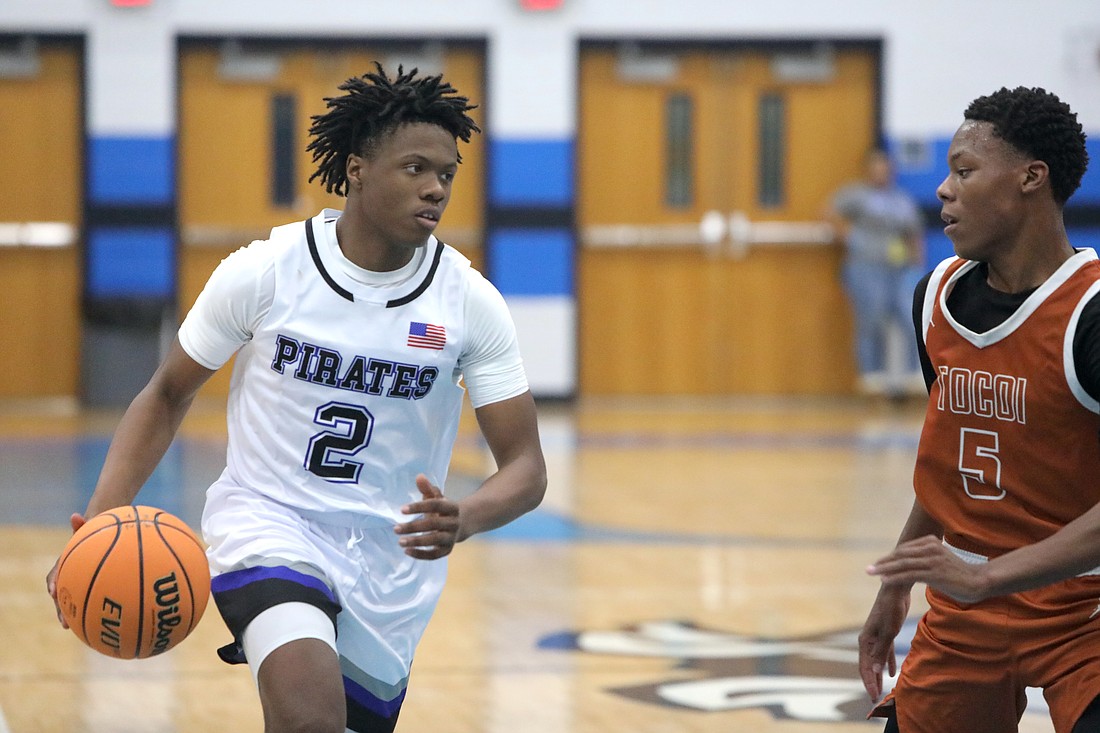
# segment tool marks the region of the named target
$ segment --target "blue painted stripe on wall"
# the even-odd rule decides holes
[[[1100,253],[1100,228],[1071,227],[1067,229],[1067,234],[1071,245],[1077,248],[1092,248]]]
[[[89,296],[100,298],[141,296],[172,298],[175,291],[174,233],[168,227],[92,227],[87,234],[87,262],[86,285]]]
[[[928,141],[928,155],[924,165],[909,168],[899,165],[897,176],[898,184],[909,192],[923,205],[937,205],[936,189],[946,176],[948,171],[946,160],[950,137]],[[1068,207],[1083,205],[1100,205],[1100,139],[1089,139],[1085,141],[1090,160],[1090,165],[1082,181],[1081,186],[1068,202]],[[898,142],[894,141],[888,146],[893,150],[897,150]]]
[[[927,141],[926,157],[922,165],[912,165],[907,167],[904,163],[897,163],[897,184],[908,192],[922,205],[936,205],[938,200],[935,191],[946,175],[947,171],[946,156],[950,141],[950,137]],[[895,152],[895,160],[899,160],[896,155],[897,143],[891,143],[888,147]]]
[[[490,206],[572,206],[574,197],[573,143],[569,140],[498,140],[490,142],[490,173],[489,190]]]
[[[102,205],[160,205],[173,203],[175,187],[175,146],[173,137],[116,137],[100,136],[89,139],[88,149],[88,194],[91,203]]]
[[[1086,140],[1086,149],[1089,155],[1090,165],[1083,178],[1081,187],[1070,200],[1071,205],[1087,203],[1100,206],[1100,140],[1097,135]]]
[[[573,294],[573,259],[574,245],[572,232],[562,229],[500,229],[490,234],[488,254],[489,272],[495,285],[504,296],[517,295],[540,296]]]
[[[942,229],[927,229],[925,237],[925,270],[929,271],[943,260],[954,255],[953,245],[949,238],[943,234]]]

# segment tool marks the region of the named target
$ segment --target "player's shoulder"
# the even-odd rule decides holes
[[[500,309],[506,309],[504,297],[496,286],[482,273],[471,265],[464,274],[467,286],[466,293],[467,300],[475,302],[483,307],[495,310]]]
[[[217,269],[222,277],[230,273],[238,273],[243,276],[250,273],[254,275],[272,268],[276,259],[277,249],[267,240],[254,240],[249,244],[241,247],[224,258]]]
[[[252,268],[270,266],[282,255],[303,245],[306,240],[305,221],[300,220],[273,227],[266,238],[254,240],[229,255],[224,262],[232,262],[232,266]]]
[[[428,255],[430,257],[436,258],[442,263],[446,263],[447,266],[460,270],[472,269],[472,264],[469,258],[455,247],[447,243],[437,239],[430,239]]]
[[[289,240],[294,224],[274,228],[268,239],[257,239],[239,248],[222,259],[219,265],[211,276],[209,285],[220,290],[239,294],[247,292],[261,282],[264,289],[269,289],[274,281],[274,275],[279,259],[290,247]],[[296,225],[301,228],[301,221]]]
[[[254,248],[267,256],[273,256],[284,251],[302,246],[308,239],[306,226],[311,220],[300,220],[273,227],[266,239],[252,242],[249,247]]]
[[[260,250],[269,255],[300,247],[319,235],[319,230],[327,224],[331,224],[343,214],[338,210],[326,208],[314,216],[304,220],[298,220],[275,226],[271,229],[266,239],[254,241],[249,247]]]

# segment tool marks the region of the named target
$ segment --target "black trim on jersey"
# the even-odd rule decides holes
[[[339,285],[326,270],[323,264],[317,247],[311,219],[305,221],[307,244],[314,263],[325,282],[339,295],[349,301],[354,302],[354,295]],[[431,285],[439,266],[444,249],[443,243],[438,241],[430,268],[424,279],[413,291],[402,297],[387,302],[386,308],[398,307],[410,303],[422,294]]]
[[[924,275],[915,287],[912,308],[912,318],[919,360],[926,387],[929,392],[937,377],[936,370],[931,363],[924,338],[923,325],[923,307],[932,274],[931,271]]]
[[[327,271],[322,263],[316,243],[312,225],[312,219],[307,219],[305,222],[307,242],[311,256],[317,268],[325,282],[339,295],[349,301],[354,302],[354,298],[353,294],[340,286],[335,281]]]
[[[388,302],[385,307],[389,308],[398,307],[410,303],[422,294],[431,284],[437,271],[443,253],[444,247],[443,243],[437,241],[437,245],[429,271],[424,279],[417,288],[405,296]]]

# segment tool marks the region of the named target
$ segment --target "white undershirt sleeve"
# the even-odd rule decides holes
[[[467,336],[467,345],[459,356],[458,365],[468,391],[471,403],[476,408],[520,395],[527,391],[528,384],[520,352],[514,324],[504,299],[493,285],[479,273],[471,268],[465,304],[465,320]]]
[[[216,370],[225,364],[239,348],[250,340],[256,327],[269,312],[274,297],[275,279],[274,260],[270,255],[273,248],[265,241],[258,241],[231,254],[222,261],[213,273],[180,327],[178,337],[185,351],[197,362],[207,368]]]

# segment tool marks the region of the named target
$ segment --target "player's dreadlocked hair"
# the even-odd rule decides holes
[[[992,94],[975,99],[963,114],[966,119],[992,123],[995,134],[1023,153],[1048,164],[1053,195],[1057,203],[1064,204],[1078,188],[1089,161],[1085,146],[1085,135],[1075,113],[1055,95],[1040,88],[1026,88],[1021,86],[1010,91],[1003,87]]]
[[[481,130],[465,112],[477,108],[438,75],[417,77],[416,67],[407,73],[399,65],[396,78],[389,78],[380,63],[375,62],[376,73],[369,72],[360,77],[350,78],[338,88],[347,93],[340,97],[324,98],[329,110],[326,114],[312,116],[313,122],[309,131],[313,139],[307,147],[318,167],[308,180],[319,177],[326,191],[340,195],[347,194],[346,162],[349,154],[359,154],[369,158],[375,153],[381,141],[405,123],[425,122],[437,125],[464,142],[469,142],[472,134]]]

